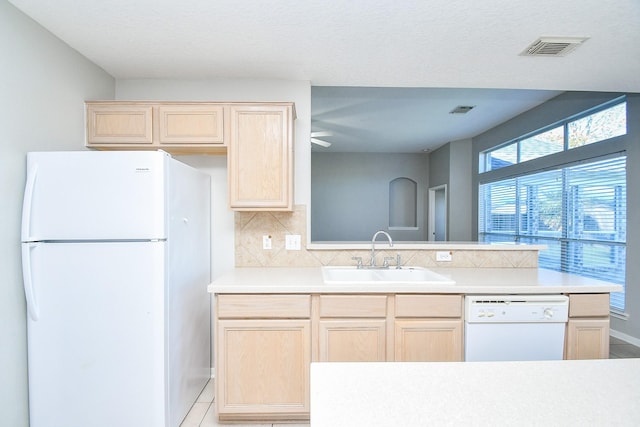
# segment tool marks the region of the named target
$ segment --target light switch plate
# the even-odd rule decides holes
[[[436,261],[445,262],[451,262],[452,260],[452,252],[450,251],[437,251],[436,254]]]
[[[263,235],[263,249],[268,250],[272,249],[272,239],[270,235]]]
[[[286,250],[301,250],[301,236],[299,235],[286,235],[285,238],[285,244]]]

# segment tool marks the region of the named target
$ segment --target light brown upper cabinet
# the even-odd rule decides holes
[[[264,103],[243,102],[233,103],[198,102],[96,101],[87,101],[86,106],[87,137],[85,146],[102,150],[163,150],[173,154],[227,154],[229,208],[234,210],[251,211],[293,211],[293,159],[295,107],[293,103],[268,102]]]
[[[158,106],[159,124],[159,140],[160,144],[183,144],[187,145],[208,144],[224,144],[224,107],[221,105],[204,104],[171,104]]]
[[[153,106],[143,104],[135,104],[87,103],[86,108],[87,118],[87,146],[103,147],[101,146],[113,147],[120,144],[149,146],[153,143]]]
[[[173,154],[190,153],[225,153],[225,111],[229,108],[222,104],[197,102],[169,103],[118,101],[100,101],[98,102],[86,102],[87,138],[86,143],[87,147],[110,150],[119,149],[162,149]]]
[[[293,122],[295,118],[293,103],[270,103],[268,104],[246,104],[230,106],[230,140],[228,146],[229,207],[235,210],[260,211],[291,211],[293,207]]]

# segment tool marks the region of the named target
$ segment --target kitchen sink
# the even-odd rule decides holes
[[[400,284],[439,285],[452,285],[456,283],[452,280],[423,267],[402,267],[400,270],[393,267],[387,269],[377,268],[361,268],[346,266],[327,266],[322,268],[324,282],[330,284],[354,284],[358,283],[367,284],[391,284],[396,283]]]

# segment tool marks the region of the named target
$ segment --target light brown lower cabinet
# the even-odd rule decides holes
[[[283,418],[295,419],[297,414],[302,419],[307,419],[309,412],[310,320],[221,320],[218,324],[218,331],[221,335],[225,346],[218,353],[220,371],[218,375],[218,390],[222,392],[216,397],[220,419],[251,419],[254,414],[258,419],[272,418],[276,419]]]
[[[432,319],[422,320],[395,320],[395,361],[417,362],[438,361],[463,361],[463,347],[462,343],[463,331],[462,320]]]
[[[310,295],[217,295],[215,308],[216,388],[216,409],[220,421],[257,420],[309,420],[310,403],[309,398],[309,381],[311,357]]]
[[[319,361],[324,362],[386,362],[386,319],[337,319],[335,320],[319,320],[319,342],[320,354]]]
[[[398,362],[463,361],[463,295],[395,294],[316,295],[286,294],[224,294],[215,296],[215,328],[216,411],[220,421],[293,421],[310,419],[310,363],[315,362],[355,362],[394,361]],[[569,321],[567,326],[565,359],[608,358],[609,332],[609,294],[570,294]]]
[[[609,294],[569,294],[569,319],[567,324],[565,350],[565,359],[573,360],[578,359],[605,359],[609,357],[609,331],[610,327],[609,306]]]
[[[459,295],[396,295],[395,300],[395,335],[394,356],[396,361],[419,362],[450,361],[463,361],[463,297]]]
[[[570,319],[567,325],[566,352],[566,359],[570,360],[583,359],[607,359],[609,356],[609,319]]]
[[[319,303],[318,314],[318,335],[317,339],[319,351],[318,360],[322,362],[378,362],[387,360],[386,344],[387,324],[387,303],[388,297],[384,295],[321,295],[317,298]]]

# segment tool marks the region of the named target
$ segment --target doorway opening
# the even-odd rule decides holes
[[[447,240],[447,185],[444,184],[439,186],[433,187],[428,190],[429,195],[428,224],[428,241],[443,241]]]

